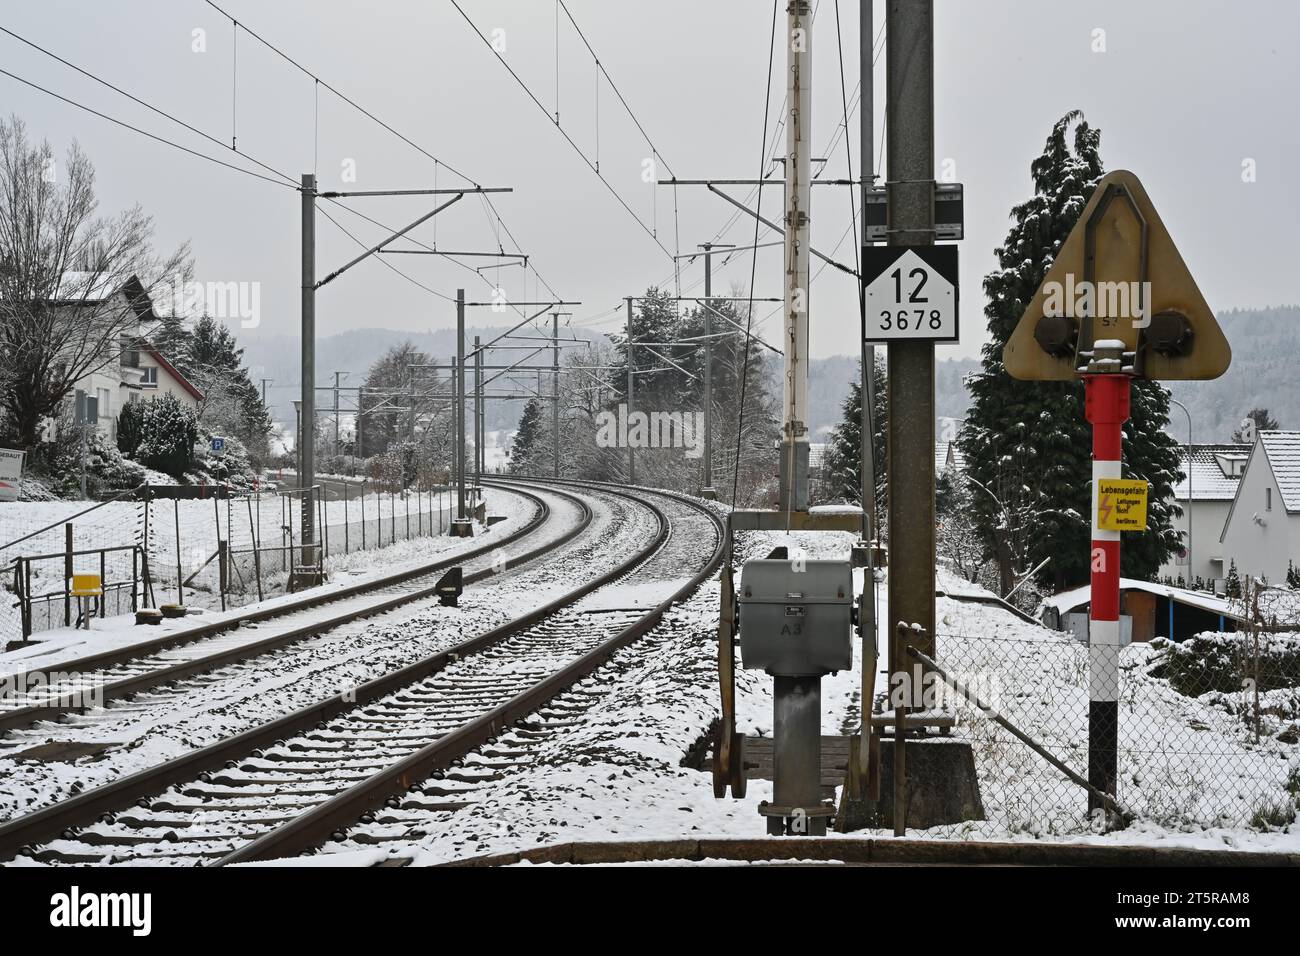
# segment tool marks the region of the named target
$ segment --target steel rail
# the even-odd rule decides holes
[[[478,653],[533,625],[622,575],[645,559],[639,553],[621,563],[618,567],[543,606],[484,633],[398,669],[217,742],[179,756],[162,765],[146,769],[0,825],[0,860],[8,859],[29,848],[88,825],[140,801],[146,807],[149,799],[174,784],[186,781],[279,740],[301,733],[347,712],[357,710],[409,684],[427,678],[467,655]],[[576,498],[583,505],[584,521],[560,539],[511,560],[507,567],[518,566],[567,543],[588,527],[592,518],[590,506]],[[624,492],[623,497],[650,508],[659,518],[661,532],[647,553],[651,555],[668,535],[667,522],[662,512]]]
[[[444,571],[524,539],[542,528],[551,515],[548,504],[536,495],[520,492],[537,506],[531,521],[505,538],[433,562],[341,588],[294,603],[256,610],[194,629],[118,649],[33,670],[6,675],[6,679],[28,683],[33,679],[75,673],[90,679],[88,672],[144,659],[160,651],[201,641],[248,624],[265,622],[338,601],[381,590]],[[99,702],[124,697],[248,657],[252,657],[355,620],[433,596],[436,587],[430,586],[329,618],[308,623],[256,642],[135,675],[104,685],[95,696]],[[0,732],[89,709],[83,705],[32,705],[0,711]],[[487,570],[465,576],[463,584],[475,583],[491,576]],[[581,526],[574,533],[582,531],[591,518],[586,512]],[[78,692],[72,689],[54,698],[75,696]],[[550,547],[560,547],[572,537],[554,542]],[[580,504],[581,499],[565,496]]]
[[[483,744],[516,721],[532,713],[599,668],[616,653],[659,625],[666,611],[694,591],[717,570],[723,556],[725,529],[719,516],[706,505],[673,492],[650,492],[677,500],[698,510],[714,523],[716,538],[714,550],[704,568],[673,594],[628,627],[513,698],[461,726],[432,743],[215,861],[212,865],[222,866],[298,855],[319,846],[339,831],[355,823],[364,813],[405,792],[430,775]],[[601,576],[609,584],[651,558],[668,539],[670,529],[666,516],[658,507],[640,499],[660,517],[661,529],[654,543],[622,564],[617,572]],[[614,488],[605,483],[536,479],[550,483]]]

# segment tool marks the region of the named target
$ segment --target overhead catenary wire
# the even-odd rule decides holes
[[[0,67],[0,73],[16,81],[68,104],[128,130],[191,155],[208,161],[231,170],[286,188],[299,189],[296,184],[282,182],[265,175],[206,154],[130,124],[49,89]]]
[[[197,157],[268,182],[297,190],[301,187],[292,177],[246,153],[235,150],[211,134],[160,108],[5,27],[0,26],[1,31],[110,90],[224,149],[230,148],[244,158],[281,178],[282,182],[193,149],[108,115],[0,68],[0,73],[76,107],[129,130]],[[414,285],[443,300],[454,301],[453,297],[433,289],[389,263],[381,259],[386,267]],[[334,199],[326,197],[326,201],[392,233],[392,228]],[[353,241],[365,247],[363,242],[321,209],[322,214]],[[483,278],[474,268],[452,257],[453,263]]]
[[[581,148],[557,120],[554,126],[627,213],[635,220],[638,225],[665,254],[671,258],[672,254],[659,240],[654,231],[629,205]],[[490,39],[481,31],[456,0],[449,0],[453,6],[484,44],[507,70],[511,76],[540,110],[549,117],[549,112],[539,98],[493,45]]]
[[[308,68],[243,22],[237,20],[213,0],[202,1],[222,16],[238,24],[242,31],[351,107],[416,151],[435,163],[435,169],[441,165],[468,184],[477,188],[482,185],[466,173],[437,156],[425,148]],[[543,277],[530,256],[529,267],[535,277],[555,298],[559,297]],[[515,247],[522,255],[522,248],[504,220],[501,226]],[[486,201],[496,213],[494,201],[489,196]]]
[[[749,338],[752,333],[754,283],[756,278],[757,254],[752,257],[746,320],[746,338],[742,366],[740,397],[737,418],[737,433],[733,474],[733,483],[731,505],[734,511],[737,502],[741,453],[744,429],[745,406],[750,352]],[[773,7],[767,78],[764,88],[765,96],[763,135],[761,141],[760,171],[759,178],[763,179],[763,171],[766,167],[768,126],[770,115],[772,77],[778,12],[780,0],[773,0]],[[753,245],[758,245],[760,223],[755,219]],[[758,205],[761,211],[762,183],[758,187]]]
[[[0,31],[106,88],[224,149],[230,149],[266,171],[278,176],[294,188],[298,188],[298,181],[293,177],[248,154],[227,146],[224,142],[213,135],[148,102],[93,72],[77,65],[42,45],[0,24]],[[5,71],[6,75],[54,97],[132,131],[221,165],[255,175],[250,171],[196,151],[167,139],[134,126]]]

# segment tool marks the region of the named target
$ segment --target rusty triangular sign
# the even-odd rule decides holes
[[[1158,380],[1216,379],[1230,364],[1231,349],[1214,316],[1136,175],[1119,169],[1104,176],[1022,316],[1003,352],[1004,365],[1012,377],[1031,380],[1064,380],[1079,377],[1097,340],[1123,341],[1133,375]]]

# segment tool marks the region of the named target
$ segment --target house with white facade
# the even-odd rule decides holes
[[[1189,587],[1199,578],[1212,585],[1217,582],[1219,591],[1226,571],[1220,539],[1251,449],[1250,444],[1199,444],[1180,448],[1181,459],[1180,468],[1185,477],[1173,487],[1173,498],[1183,513],[1172,524],[1181,537],[1181,547],[1159,571],[1160,578],[1182,579]]]
[[[1290,562],[1300,566],[1300,431],[1262,431],[1258,432],[1220,537],[1223,561],[1235,563],[1240,576],[1266,577],[1270,584],[1284,584]]]
[[[117,289],[97,291],[80,297],[74,302],[77,307],[117,314],[122,310],[131,310],[135,315],[133,330],[122,334],[116,342],[105,346],[104,363],[77,380],[67,402],[75,404],[77,391],[97,400],[97,431],[115,441],[118,414],[127,402],[153,399],[168,393],[197,412],[204,399],[203,393],[148,341],[147,333],[159,320],[151,300],[138,279],[133,277]]]

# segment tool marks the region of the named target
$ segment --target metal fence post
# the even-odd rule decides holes
[[[893,828],[895,836],[904,836],[906,827],[906,731],[907,693],[900,694],[895,712],[893,783],[894,788],[893,803]],[[894,666],[900,671],[906,667],[908,639],[912,629],[905,622],[899,621],[896,627],[894,651],[890,662],[897,662]],[[905,680],[902,687],[910,686]]]
[[[323,572],[324,558],[328,556],[328,526],[326,522],[325,497],[323,493],[323,486],[313,488],[313,495],[316,499],[317,511],[317,525],[320,530],[320,543],[316,551],[317,564]]]
[[[179,497],[174,502],[175,551],[177,576],[178,604],[184,606],[183,589],[183,578],[181,554],[181,543],[179,523]]]
[[[32,625],[31,578],[30,561],[23,561],[24,576],[23,581],[23,591],[24,599],[22,618],[24,640],[29,639],[33,629]]]
[[[228,573],[227,562],[229,554],[228,541],[218,538],[217,546],[219,566],[218,568],[220,601],[222,611],[226,611],[226,594],[228,583]]]
[[[64,626],[71,626],[71,606],[70,583],[73,572],[73,526],[71,522],[65,524],[65,549],[64,572]]]
[[[253,540],[253,548],[254,570],[256,580],[259,602],[263,601],[260,561],[260,497],[258,497],[258,505],[257,509],[258,519],[255,526],[253,515],[253,498],[248,499],[250,523],[250,534]]]

